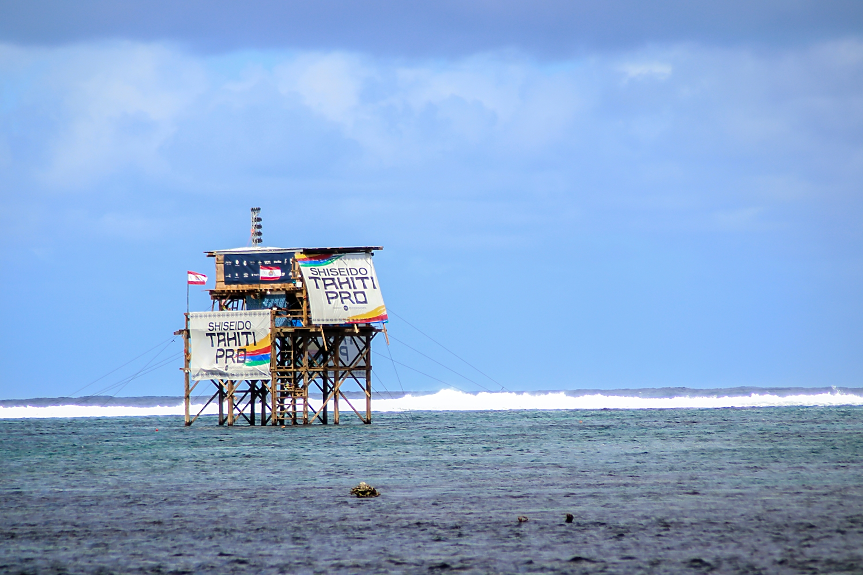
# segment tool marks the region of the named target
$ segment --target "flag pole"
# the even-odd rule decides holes
[[[190,395],[191,391],[190,386],[190,334],[189,329],[190,325],[189,314],[189,275],[187,270],[187,299],[187,308],[185,316],[185,328],[183,333],[184,343],[184,411],[184,424],[187,426],[191,425],[190,412]]]

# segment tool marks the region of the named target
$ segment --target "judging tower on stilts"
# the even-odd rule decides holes
[[[215,289],[210,290],[211,312],[186,312],[184,329],[175,333],[184,337],[185,363],[185,425],[191,425],[211,403],[218,402],[219,425],[292,425],[322,423],[338,424],[345,405],[365,424],[371,424],[372,376],[371,346],[375,335],[384,330],[387,314],[372,261],[373,253],[382,247],[286,248],[261,247],[260,208],[252,208],[252,247],[205,252],[216,264]],[[207,400],[197,414],[191,413],[193,393]],[[362,392],[349,399],[346,392],[358,389]],[[211,387],[212,395],[198,387]]]

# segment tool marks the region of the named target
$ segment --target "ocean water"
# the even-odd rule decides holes
[[[220,428],[208,414],[187,429],[178,416],[27,417],[0,419],[0,573],[859,573],[863,573],[863,409],[855,392],[838,404],[812,398],[809,406],[781,403],[799,392],[775,393],[775,406],[762,407],[590,408],[544,409],[501,408],[495,411],[442,411],[399,408],[376,413],[373,425],[364,426],[345,416],[343,426]],[[354,499],[348,491],[362,480],[383,493],[375,499]],[[681,397],[724,397],[703,391],[664,397],[683,404]]]

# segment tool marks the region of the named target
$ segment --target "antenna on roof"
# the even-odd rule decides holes
[[[261,207],[253,207],[251,210],[251,238],[253,247],[258,247],[262,242],[262,220],[259,215],[261,210]]]

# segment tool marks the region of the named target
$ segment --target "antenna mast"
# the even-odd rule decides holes
[[[261,210],[261,207],[253,207],[251,210],[251,238],[253,247],[259,247],[262,242],[262,220],[259,215]]]

